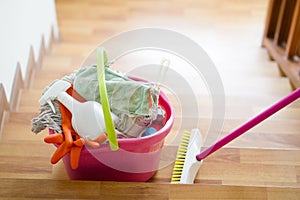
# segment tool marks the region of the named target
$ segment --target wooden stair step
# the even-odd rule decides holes
[[[297,176],[294,180],[292,173],[299,173],[299,156],[300,146],[291,147],[293,143],[298,144],[299,138],[297,132],[299,123],[296,120],[292,121],[283,121],[282,128],[277,122],[277,120],[271,120],[266,122],[265,126],[258,127],[236,140],[239,145],[233,143],[218,151],[210,157],[211,161],[207,159],[205,163],[213,163],[206,168],[202,166],[201,169],[212,170],[218,166],[219,174],[214,177],[210,176],[209,172],[202,171],[198,183],[225,183],[229,184],[234,183],[242,184],[242,177],[254,175],[249,172],[245,172],[245,170],[256,169],[260,169],[259,174],[259,178],[254,180],[246,178],[251,184],[262,184],[266,177],[273,180],[265,180],[269,184],[275,184],[298,185]],[[16,159],[8,158],[9,154],[16,156],[23,153],[29,156],[35,155],[31,152],[38,148],[37,152],[41,152],[46,157],[50,156],[51,149],[53,152],[55,147],[43,143],[43,137],[47,134],[47,130],[37,135],[30,132],[30,125],[27,120],[35,114],[31,113],[10,113],[9,121],[5,125],[0,142],[0,147],[3,157],[2,161],[6,163],[5,159],[16,164]],[[276,146],[276,137],[280,134],[282,139],[286,139],[293,135],[297,137],[286,143],[286,146]],[[267,143],[275,139],[274,145],[264,146],[257,145],[263,141],[265,136],[269,136]],[[222,171],[221,167],[225,169],[229,172],[227,178],[224,174],[220,177]],[[236,125],[242,120],[233,120],[230,124]],[[163,168],[161,173],[169,174],[164,171],[173,169],[171,168]],[[158,176],[156,181],[162,181],[166,178]],[[278,131],[278,133],[269,132],[272,128]],[[226,129],[230,129],[226,119],[225,124],[227,124]],[[281,179],[276,175],[284,176],[282,175],[287,174]],[[49,151],[40,150],[40,148],[44,149],[49,149]],[[286,184],[282,182],[282,179],[286,180]],[[289,127],[285,131],[283,127]],[[233,176],[236,172],[239,175]],[[245,145],[246,142],[251,145]],[[18,177],[23,174],[17,174]],[[262,148],[257,150],[257,147]],[[49,160],[46,161],[49,165]],[[228,165],[227,161],[231,162]]]
[[[291,91],[288,79],[282,77],[276,76],[272,77],[256,76],[250,76],[246,74],[240,74],[234,78],[232,72],[222,72],[220,75],[225,94],[228,95],[254,95],[252,96],[261,95],[283,95],[287,93],[287,91]],[[208,91],[209,87],[203,78],[197,73],[192,69],[187,69],[184,71],[180,71],[178,76],[186,81],[189,85],[189,86],[197,91],[202,92]],[[145,79],[157,81],[157,74],[150,74],[148,70],[139,70],[134,74]],[[175,78],[173,80],[169,78],[167,82],[169,86],[174,86],[179,87],[181,86]],[[118,70],[123,71],[127,70],[122,70],[121,66]],[[184,87],[180,90],[184,92]],[[213,77],[213,73],[211,76]]]
[[[53,46],[53,47],[50,55],[55,55],[68,56],[72,57],[75,56],[79,56],[85,58],[96,48],[98,44],[90,43],[92,44],[85,43],[85,44],[67,43],[58,43]]]
[[[26,141],[26,144],[24,141],[12,140],[2,140],[1,138],[0,143],[0,150],[1,148],[0,154],[1,156],[5,156],[10,157],[8,156],[21,157],[45,157],[49,158],[53,152],[54,147],[51,145],[46,144],[43,140],[30,141]]]
[[[43,130],[41,133],[37,134],[33,133],[31,130],[31,123],[29,120],[26,124],[14,123],[5,123],[1,136],[1,140],[10,140],[29,141],[43,141],[43,139],[48,133],[48,131],[47,130]]]
[[[288,186],[299,187],[300,185],[299,178],[300,170],[300,156],[299,158],[300,149],[291,150],[267,149],[245,148],[221,148],[209,157],[204,160],[196,177],[195,183],[200,184],[210,184],[239,185],[244,186],[249,185],[264,186],[262,185],[279,186]],[[168,161],[171,163],[170,159],[175,159],[170,155],[176,155],[177,147],[167,146],[163,151],[160,159],[164,161],[162,166],[151,180],[154,182],[171,182],[170,174],[172,173],[174,163],[167,165]]]
[[[296,199],[300,194],[300,188],[273,187],[237,186],[218,186],[171,184],[139,183],[126,183],[85,181],[48,180],[12,179],[0,179],[0,195],[5,198],[31,199],[36,198],[67,199],[96,199],[100,198],[107,199],[123,199],[125,200],[134,198],[143,199],[256,199],[267,200],[271,199],[275,200],[284,199]]]
[[[256,95],[244,94],[227,94],[224,98],[225,119],[249,119],[270,107],[291,92],[287,91],[283,95],[261,94]],[[215,96],[199,94],[195,97],[190,94],[181,94],[177,96],[171,94],[167,92],[166,93],[169,99],[172,104],[175,111],[175,115],[181,116],[183,112],[183,109],[188,110],[184,113],[191,115],[198,115],[196,116],[185,116],[188,117],[217,117],[212,115],[214,110],[212,98]],[[279,111],[270,117],[273,119],[283,119],[298,120],[300,115],[299,111],[300,105],[300,100],[296,100],[289,105]],[[191,99],[193,97],[194,103],[191,102],[187,103],[185,99]]]
[[[33,79],[31,88],[34,89],[43,89],[55,80],[60,79],[67,75],[72,74],[70,73],[74,72],[67,69],[62,69],[58,70],[53,69],[49,70],[40,70],[36,72],[34,80]]]
[[[222,82],[224,89],[226,95],[250,95],[254,96],[261,95],[286,95],[287,91],[291,91],[291,87],[290,87],[288,79],[280,77],[257,77],[252,76],[250,77],[246,75],[240,75],[233,79],[231,74],[226,73],[222,73],[221,76]],[[189,81],[191,86],[196,87],[194,86],[203,87],[200,85],[199,78],[196,74],[196,76],[191,75],[189,76],[184,76],[185,79]],[[201,87],[196,90],[201,90]],[[207,88],[202,88],[203,89],[207,90]]]
[[[285,149],[296,149],[300,148],[300,144],[299,143],[300,139],[299,130],[299,120],[274,120],[270,119],[265,121],[246,132],[225,146],[229,147],[242,148],[262,148]],[[180,137],[181,132],[185,130],[190,130],[194,128],[198,128],[202,134],[205,146],[211,145],[219,139],[227,135],[238,128],[247,121],[246,120],[236,119],[225,119],[223,122],[223,126],[220,131],[220,127],[212,127],[212,122],[211,118],[206,118],[192,119],[186,119],[182,121],[175,119],[175,123],[170,132],[166,138],[166,144],[179,144],[175,138]],[[178,132],[179,128],[181,131]]]
[[[96,6],[93,8],[88,8],[92,10],[91,11],[87,13],[83,13],[81,8],[79,9],[78,7],[70,5],[64,8],[62,7],[56,7],[59,11],[64,13],[64,16],[68,19],[79,20],[83,18],[94,20],[104,21],[105,18],[116,20],[123,20],[125,19],[123,13],[128,9],[121,7],[109,6],[103,5],[99,7],[100,6]],[[78,11],[76,15],[74,15],[73,11]],[[83,8],[87,6],[82,4]]]
[[[299,177],[300,175],[300,162],[299,157],[300,149],[294,150],[265,149],[229,148],[222,148],[204,160],[196,177],[195,184],[239,185],[244,186],[251,185],[262,186],[267,185],[271,186],[300,187]],[[28,142],[24,143],[20,141],[0,141],[0,157],[2,162],[0,162],[1,173],[1,178],[24,178],[32,176],[33,179],[39,178],[48,179],[67,179],[64,167],[60,165],[53,168],[49,161],[52,153],[56,149],[51,145],[44,144],[37,142]],[[149,182],[163,183],[170,182],[170,176],[172,171],[177,150],[177,146],[166,146],[163,150],[161,157],[162,164],[155,175]],[[32,171],[29,167],[32,166]]]
[[[38,112],[10,112],[3,127],[2,133],[0,139],[0,141],[24,141],[28,142],[32,141],[43,141],[43,138],[48,134],[48,130],[45,130],[38,134],[33,133],[31,130],[31,119],[38,116]]]
[[[38,113],[39,111],[39,102],[38,102],[42,95],[44,88],[40,88],[42,89],[22,89],[20,95],[21,98],[20,98],[17,110],[20,112]],[[49,82],[48,85],[50,84]]]
[[[267,119],[260,124],[256,126],[248,131],[249,133],[266,134],[295,134],[299,133],[300,123],[300,119],[296,120],[285,120],[279,119],[281,120],[275,119]],[[233,131],[232,130],[246,122],[246,120],[238,119],[225,119],[226,121],[224,122],[222,130],[225,132]]]
[[[285,134],[288,135],[298,135],[299,133],[300,120],[289,120],[267,119],[248,131],[249,133],[258,134],[268,134],[270,135],[275,134],[282,135],[283,138]],[[247,121],[247,120],[232,118],[225,118],[223,124],[222,128],[222,132],[224,135],[229,133],[243,124]],[[212,119],[208,117],[199,117],[198,120],[198,127],[201,131],[203,135],[207,132],[211,125]],[[187,124],[187,127],[196,127],[195,120],[194,118],[190,118],[188,119],[183,120],[185,121],[183,122]],[[177,117],[175,117],[175,121],[179,123],[173,125],[173,130],[177,130],[179,129],[181,125]],[[251,137],[250,134],[249,137]]]
[[[198,127],[203,134],[206,147],[212,141],[229,133],[247,120],[289,93],[291,90],[288,79],[278,75],[278,68],[274,62],[269,62],[267,52],[259,46],[257,39],[260,34],[253,30],[259,27],[258,20],[263,18],[262,10],[267,6],[252,3],[234,4],[212,2],[208,3],[174,1],[172,5],[166,2],[141,2],[133,1],[125,2],[121,0],[100,2],[75,0],[75,2],[56,1],[56,5],[60,32],[60,41],[52,45],[51,51],[44,56],[41,68],[35,72],[31,88],[21,90],[17,112],[7,112],[2,132],[0,136],[0,197],[10,199],[24,199],[41,198],[64,199],[102,198],[109,199],[175,199],[298,199],[300,195],[300,137],[299,133],[300,123],[300,101],[295,102],[205,159],[196,177],[195,184],[189,185],[169,184],[177,149],[172,141],[182,123],[191,127]],[[30,120],[38,115],[39,109],[38,101],[42,94],[43,89],[53,81],[71,73],[80,68],[81,64],[96,46],[115,34],[146,23],[181,30],[200,44],[215,63],[223,82],[225,90],[225,110],[224,123],[219,135],[205,136],[211,125],[213,116],[211,99],[207,92],[204,84],[199,84],[199,77],[187,70],[181,76],[190,81],[191,85],[199,88],[196,93],[199,109],[197,116],[185,116],[184,121],[180,121],[182,107],[171,97],[176,113],[174,126],[167,137],[160,159],[160,166],[154,177],[147,183],[131,183],[88,181],[69,181],[62,160],[55,165],[50,164],[50,158],[55,149],[53,145],[44,143],[43,139],[48,133],[47,129],[36,135],[32,133]],[[145,61],[143,57],[137,57],[120,64],[118,70],[126,72]],[[172,59],[172,64],[185,69],[177,61]],[[209,10],[199,14],[199,7]],[[197,22],[197,29],[189,25]],[[164,13],[165,8],[169,9],[170,13]],[[221,20],[227,23],[216,23]],[[251,36],[244,34],[246,30]],[[196,105],[188,105],[189,109]],[[198,125],[194,122],[198,118]],[[174,19],[179,20],[174,24]],[[210,25],[214,26],[213,32]]]
[[[113,19],[108,23],[103,23],[101,27],[93,25],[95,26],[90,26],[88,25],[92,23],[91,22],[84,20],[86,21],[81,20],[78,24],[74,25],[71,21],[71,25],[66,23],[70,23],[70,19],[69,22],[64,22],[65,26],[61,29],[60,39],[66,43],[73,43],[80,44],[93,43],[96,45],[119,33],[123,30],[125,30],[121,28],[124,27],[124,22],[118,19]],[[106,25],[105,29],[102,27]],[[96,20],[91,20],[94,21]]]
[[[7,124],[11,123],[14,124],[25,124],[27,125],[29,121],[39,113],[35,112],[22,112],[18,111],[16,112],[7,112],[7,116],[6,121]]]
[[[94,43],[94,47],[95,46],[106,40],[112,36],[113,35],[118,33],[122,31],[120,28],[120,31],[108,31],[103,29],[97,30],[92,30],[93,32],[93,34],[84,32],[73,32],[73,31],[69,29],[65,31],[70,33],[64,33],[60,35],[61,39],[65,42],[70,43],[83,44],[90,43]],[[95,32],[97,32],[97,35],[95,35]]]
[[[247,105],[254,106],[252,105],[262,106],[266,106],[271,105],[283,98],[292,92],[292,91],[287,90],[285,95],[276,94],[276,95],[267,94],[255,95],[244,95],[240,94],[232,95],[227,95],[226,98],[226,105],[228,105],[233,106],[231,105],[241,104],[241,105],[246,107]],[[300,108],[300,98],[289,105],[288,107],[295,108]]]
[[[265,65],[265,67],[261,69],[257,68],[255,68],[251,65],[252,66],[244,66],[241,68],[231,67],[231,64],[226,64],[222,63],[222,68],[225,68],[222,70],[219,69],[218,71],[222,76],[224,73],[233,74],[237,73],[244,76],[253,77],[278,77],[280,76],[276,65],[273,63],[267,62],[263,64]]]
[[[290,91],[285,91],[282,95],[278,94],[274,95],[270,94],[244,95],[230,95],[226,96],[226,117],[231,118],[235,118],[248,119],[256,115],[265,110],[292,92]],[[298,120],[299,116],[300,100],[296,100],[269,118],[274,119],[283,119]]]
[[[52,177],[52,167],[53,166],[49,165],[51,155],[54,151],[54,147],[46,144],[42,141],[30,141],[26,140],[16,141],[1,139],[0,142],[0,168],[1,172],[0,174],[0,178],[28,178],[32,179],[36,178],[49,179]]]
[[[49,70],[53,69],[58,70],[64,70],[72,72],[73,71],[78,68],[79,68],[80,64],[83,62],[84,58],[79,56],[71,56],[53,55],[45,55],[43,59],[42,68],[42,70]]]
[[[282,150],[260,149],[246,149],[224,148],[219,150],[205,160],[201,166],[195,180],[195,184],[220,185],[237,185],[244,186],[251,185],[262,186],[266,185],[271,186],[300,187],[299,177],[300,171],[299,150]],[[2,162],[0,162],[0,167],[3,173],[1,178],[13,178],[13,172],[17,173],[14,177],[21,177],[26,178],[31,174],[33,179],[41,177],[45,179],[53,179],[52,174],[56,174],[54,179],[67,179],[63,166],[59,169],[52,169],[52,165],[49,163],[50,157],[55,148],[51,148],[51,145],[43,145],[31,143],[27,145],[20,143],[5,143],[1,142],[0,147],[2,152],[0,155]],[[150,182],[157,183],[169,183],[174,163],[174,159],[170,160],[170,147],[167,147],[167,150],[161,155],[161,159],[164,159],[164,164],[166,163],[165,156],[168,156],[169,162],[167,166],[163,165],[163,168],[159,168],[157,172]],[[176,153],[177,147],[171,150]],[[35,169],[30,171],[30,166]],[[11,154],[11,150],[15,151]]]
[[[234,118],[249,119],[258,114],[272,105],[271,103],[270,105],[264,106],[255,106],[251,108],[252,107],[249,108],[237,105],[236,107],[232,107],[228,106],[226,109],[226,117],[224,118]],[[284,108],[276,113],[272,116],[269,118],[276,119],[284,119],[282,120],[288,119],[292,120],[297,119],[295,120],[299,119],[299,116],[300,112],[299,108],[287,107]],[[238,110],[242,111],[243,109],[244,113],[238,112]]]
[[[300,148],[299,142],[300,138],[299,134],[280,133],[276,133],[268,132],[270,133],[251,132],[247,132],[237,139],[233,141],[229,144],[227,146],[231,147],[244,148],[242,147],[259,148],[265,148],[284,149],[289,149]],[[222,137],[228,134],[230,132],[222,132],[221,137]]]
[[[225,88],[225,93],[234,94],[244,94],[261,95],[266,93],[269,94],[275,94],[280,95],[280,94],[284,95],[287,91],[291,90],[288,79],[284,78],[280,78],[276,77],[272,78],[254,78],[244,79],[243,81],[243,77],[239,77],[241,78],[236,78],[233,82],[231,78],[226,79],[223,83]]]

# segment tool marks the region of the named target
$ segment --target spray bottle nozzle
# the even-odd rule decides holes
[[[69,82],[62,80],[58,80],[54,82],[42,96],[39,100],[39,102],[40,106],[41,106],[47,103],[51,108],[54,113],[56,113],[54,106],[51,100],[53,100],[57,98],[58,94],[65,91],[72,86],[71,85]]]

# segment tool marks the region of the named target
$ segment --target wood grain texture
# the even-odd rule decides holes
[[[280,69],[280,74],[289,78],[292,88],[295,89],[300,86],[299,79],[299,58],[297,54],[297,48],[299,48],[299,35],[300,31],[299,15],[300,3],[298,0],[292,1],[281,0],[283,1],[270,1],[267,17],[267,21],[265,27],[265,33],[263,39],[262,46],[266,47],[270,55],[270,58],[276,61]]]
[[[273,44],[273,42],[269,39],[265,38],[263,41],[264,46],[268,49],[270,54],[276,61],[283,72],[287,76],[288,76],[291,81],[292,85],[294,88],[298,88],[300,86],[299,79],[299,74],[298,76],[299,71],[299,67],[298,63],[294,62],[291,62],[286,59],[282,59],[282,55],[284,54],[284,50],[277,46]]]
[[[0,196],[3,198],[37,199],[47,197],[47,199],[127,199],[131,199],[135,198],[140,199],[168,199],[172,200],[187,199],[256,199],[260,200],[279,199],[296,199],[300,193],[299,189],[295,188],[288,188],[280,187],[276,188],[262,187],[257,187],[251,186],[247,187],[233,186],[218,186],[192,185],[166,184],[144,183],[127,183],[105,182],[74,181],[56,180],[41,180],[19,179],[0,179]],[[44,188],[36,192],[37,187]]]
[[[229,133],[250,118],[291,91],[288,78],[279,76],[276,64],[268,61],[268,52],[260,47],[260,40],[263,34],[263,27],[267,10],[267,0],[240,1],[232,0],[217,0],[205,1],[189,0],[185,1],[177,0],[149,0],[145,1],[133,0],[85,0],[57,0],[56,5],[60,36],[43,57],[40,68],[36,69],[31,81],[31,87],[21,90],[18,110],[7,114],[0,140],[0,197],[8,199],[97,199],[240,199],[299,199],[300,181],[300,134],[299,130],[300,102],[296,101],[284,110],[278,113],[204,160],[193,185],[170,185],[171,176],[178,145],[173,141],[181,126],[182,118],[188,127],[198,127],[205,138],[211,125],[213,111],[210,93],[206,92],[205,84],[201,84],[191,69],[181,71],[184,78],[188,79],[195,90],[199,111],[195,116],[183,117],[180,103],[170,92],[166,92],[175,108],[175,123],[165,142],[160,158],[159,168],[154,176],[146,183],[133,183],[90,181],[69,181],[63,162],[59,162],[55,165],[50,164],[50,158],[55,149],[54,145],[44,144],[43,139],[48,133],[47,129],[36,135],[31,132],[31,119],[39,114],[38,100],[41,96],[44,88],[54,80],[71,73],[81,67],[85,59],[97,45],[115,34],[128,30],[144,27],[158,27],[170,29],[186,35],[203,47],[215,64],[223,81],[225,92],[225,114],[222,129],[210,136],[211,142]],[[135,54],[115,65],[115,69],[125,72],[152,59],[162,59],[148,54]],[[184,63],[172,58],[172,68],[181,69],[187,67]],[[195,104],[187,106],[192,109]]]
[[[287,41],[286,54],[289,58],[293,59],[294,56],[299,56],[299,52],[298,54],[297,49],[299,50],[299,44],[297,44],[297,41],[300,41],[300,23],[296,23],[300,21],[300,1],[296,1],[293,18],[291,23],[291,27],[289,31],[290,31],[291,35],[288,39]]]

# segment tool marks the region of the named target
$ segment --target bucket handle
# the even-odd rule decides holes
[[[114,151],[118,150],[118,143],[115,129],[111,114],[109,103],[107,95],[107,91],[105,81],[105,71],[104,54],[105,52],[103,47],[97,47],[97,67],[98,81],[100,94],[100,98],[102,105],[103,112],[106,129],[111,150]]]

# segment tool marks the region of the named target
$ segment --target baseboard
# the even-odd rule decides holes
[[[42,36],[40,46],[40,50],[38,59],[36,63],[36,68],[41,68],[43,62],[43,58],[47,51],[46,52],[45,41],[44,36]]]
[[[1,135],[1,134],[5,118],[5,114],[7,110],[8,112],[10,108],[9,109],[9,104],[7,100],[5,91],[4,87],[2,83],[0,83],[0,137]]]
[[[44,36],[42,36],[41,40],[39,56],[37,60],[38,61],[35,61],[34,52],[32,47],[31,45],[30,49],[25,76],[24,81],[22,76],[21,67],[19,63],[17,65],[15,73],[11,90],[11,95],[9,101],[7,100],[7,96],[4,87],[2,83],[0,83],[0,136],[2,131],[2,130],[5,119],[5,112],[10,111],[17,111],[18,109],[19,98],[21,89],[25,88],[28,89],[30,88],[36,71],[40,69],[42,65],[43,61],[43,57],[49,52],[50,52],[52,45],[60,39],[56,38],[54,34],[54,29],[55,28],[51,27],[51,35],[49,41],[48,48],[46,48]]]
[[[60,36],[58,32],[55,36],[54,30],[53,26],[51,30],[50,40],[47,49],[46,47],[47,52],[51,51],[52,49],[53,44],[59,42],[60,40]]]
[[[29,88],[31,87],[31,83],[34,75],[34,71],[37,65],[36,64],[35,58],[34,55],[33,47],[31,45],[30,49],[27,65],[25,78],[24,83],[25,88]]]
[[[24,82],[22,76],[21,67],[19,63],[18,63],[16,68],[15,75],[13,81],[13,83],[11,91],[10,101],[9,103],[10,111],[16,111],[18,107],[20,89],[24,88]]]

